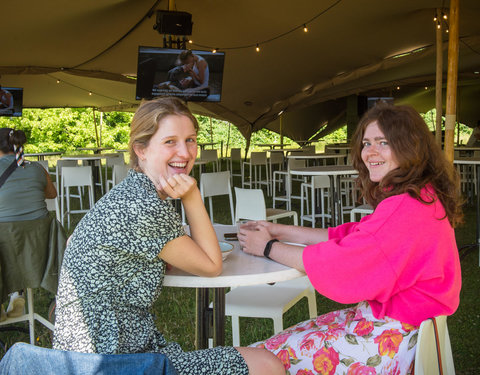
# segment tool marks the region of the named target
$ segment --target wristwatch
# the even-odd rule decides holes
[[[265,247],[263,254],[265,258],[272,259],[269,256],[273,243],[278,242],[280,241],[277,239],[273,239],[269,241],[268,241]]]

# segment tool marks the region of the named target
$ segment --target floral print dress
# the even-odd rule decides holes
[[[418,334],[418,327],[403,323],[387,317],[383,319],[376,319],[373,315],[368,302],[361,302],[357,306],[337,311],[331,312],[295,325],[277,334],[263,342],[256,343],[250,346],[267,348],[281,359],[288,374],[293,375],[312,375],[316,374],[329,375],[337,374],[356,375],[396,375],[407,374],[413,362]]]
[[[53,348],[86,353],[114,354],[154,352],[166,354],[180,375],[220,374],[225,375],[248,375],[248,368],[241,354],[234,347],[219,347],[185,353],[177,343],[167,341],[157,329],[150,308],[161,293],[166,265],[158,256],[167,242],[185,234],[180,218],[168,201],[159,198],[152,182],[142,173],[130,170],[128,176],[97,202],[94,208],[88,212],[77,226],[65,251],[58,290]]]

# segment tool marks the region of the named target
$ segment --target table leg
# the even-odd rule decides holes
[[[330,193],[331,219],[331,223],[333,227],[337,225],[336,214],[336,199],[335,180],[335,176],[329,176],[330,180]]]
[[[474,167],[476,168],[477,176],[477,190],[478,188],[477,194],[476,215],[477,229],[476,227],[477,246],[479,250],[479,267],[480,265],[480,165],[478,164]],[[472,188],[475,189],[475,187]]]
[[[208,348],[208,336],[210,323],[208,307],[209,303],[208,292],[208,288],[196,288],[196,325],[195,346],[197,350],[202,349]]]
[[[213,346],[225,346],[225,288],[215,288],[214,294],[213,307]]]

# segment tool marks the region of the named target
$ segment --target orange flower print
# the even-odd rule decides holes
[[[323,347],[313,355],[313,363],[315,371],[319,374],[324,375],[334,375],[337,367],[339,363],[339,355],[332,347],[328,348]]]
[[[292,360],[296,360],[298,359],[297,357],[294,349],[290,347],[288,347],[287,350],[289,354],[290,358],[294,359]]]
[[[318,348],[322,347],[325,339],[325,334],[319,331],[315,331],[305,335],[305,336],[300,344],[300,352],[302,356],[311,357],[314,352],[318,350]]]
[[[347,375],[376,375],[376,371],[374,367],[366,366],[358,362],[357,362],[355,363],[354,363],[348,368]]]
[[[379,344],[378,351],[381,356],[388,355],[391,359],[398,352],[399,346],[403,339],[402,335],[399,331],[395,329],[385,331],[379,336],[374,339],[375,343]]]
[[[382,372],[383,374],[388,375],[401,375],[401,372],[399,366],[399,362],[394,360],[393,360],[385,366]]]
[[[289,352],[286,350],[280,350],[276,355],[282,362],[283,365],[286,370],[288,370],[291,366]]]
[[[282,334],[274,336],[273,337],[265,341],[265,348],[269,350],[274,350],[278,348],[287,341],[287,340],[290,335],[291,334]]]
[[[373,322],[369,321],[368,321],[364,318],[362,318],[357,324],[353,332],[359,336],[365,336],[369,334],[373,331],[374,327],[374,326]]]
[[[296,375],[316,375],[313,372],[307,369],[303,369],[305,370],[298,370],[296,373]]]
[[[419,328],[418,326],[407,324],[409,323],[403,323],[402,321],[401,326],[402,324],[402,329],[407,333],[413,330],[415,330]]]

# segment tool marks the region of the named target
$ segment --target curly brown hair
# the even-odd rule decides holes
[[[406,193],[425,204],[432,204],[436,198],[427,201],[421,197],[421,190],[428,184],[434,188],[436,195],[443,205],[450,223],[454,227],[462,222],[463,216],[461,207],[462,203],[459,178],[457,172],[452,163],[448,162],[425,122],[416,110],[409,106],[397,106],[381,103],[373,107],[363,115],[353,136],[351,142],[353,166],[359,171],[357,183],[363,197],[372,207],[376,207],[383,199],[395,195]],[[389,144],[398,164],[397,168],[385,175],[380,182],[374,182],[370,180],[368,170],[362,159],[363,139],[366,127],[376,121]]]

